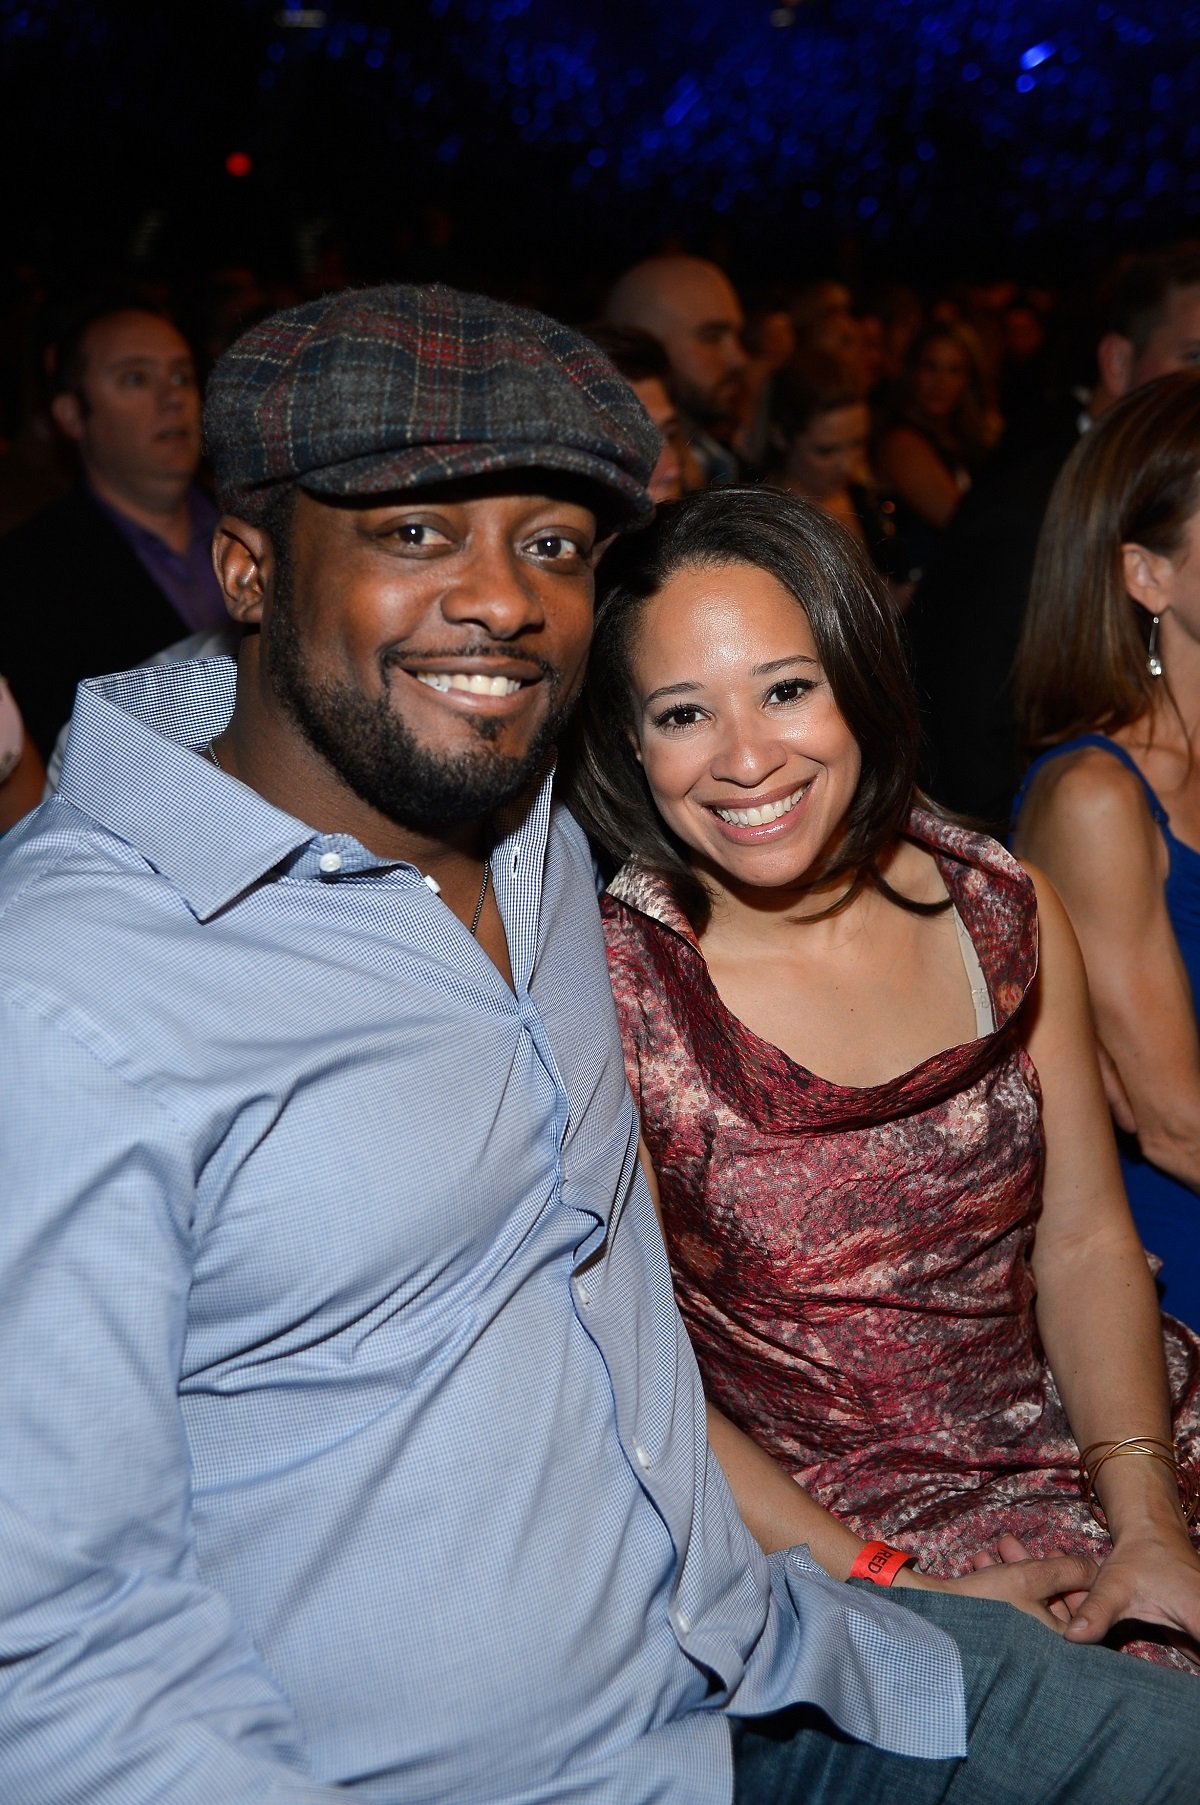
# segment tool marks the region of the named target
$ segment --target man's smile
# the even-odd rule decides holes
[[[520,681],[503,677],[488,677],[480,674],[446,673],[419,671],[414,674],[418,681],[442,693],[447,693],[454,689],[476,695],[505,697],[516,693],[524,686]]]

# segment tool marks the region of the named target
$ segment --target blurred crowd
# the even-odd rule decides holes
[[[1079,297],[999,279],[924,295],[896,281],[858,292],[834,278],[742,290],[716,263],[677,252],[650,257],[616,276],[586,327],[630,381],[664,437],[652,490],[657,500],[736,480],[764,481],[814,502],[857,538],[905,611],[927,720],[927,785],[940,800],[1002,831],[1023,763],[1013,724],[1010,675],[1039,526],[1057,472],[1079,435],[1129,389],[1200,356],[1200,248],[1187,243],[1123,259],[1094,294]],[[9,598],[37,583],[36,609],[7,608],[0,632],[0,667],[10,690],[2,819],[12,821],[35,799],[79,677],[149,657],[179,639],[225,629],[206,551],[214,514],[206,490],[199,422],[203,382],[217,355],[249,324],[302,295],[232,265],[175,294],[163,282],[48,295],[31,276],[0,320],[0,584]],[[15,745],[13,698],[27,725],[25,755]]]

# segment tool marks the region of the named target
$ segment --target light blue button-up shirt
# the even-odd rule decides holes
[[[348,836],[318,834],[198,756],[233,710],[233,665],[214,660],[133,672],[82,688],[57,797],[3,844],[0,886],[5,1080],[0,1145],[0,1792],[7,1805],[231,1805],[334,1800],[350,1788],[384,1801],[707,1803],[732,1797],[728,1710],[751,1715],[808,1698],[854,1734],[912,1754],[961,1753],[964,1713],[956,1653],[941,1633],[884,1599],[835,1584],[798,1551],[766,1561],[745,1533],[705,1438],[701,1392],[642,1176],[583,837],[545,789],[527,815],[502,825],[492,864],[515,990],[411,865],[383,863]]]

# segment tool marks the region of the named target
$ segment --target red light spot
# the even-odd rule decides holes
[[[244,177],[250,173],[252,166],[252,160],[248,154],[238,151],[228,155],[225,161],[225,169],[230,176],[237,178]]]

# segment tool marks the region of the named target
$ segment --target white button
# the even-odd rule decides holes
[[[651,1463],[650,1455],[640,1442],[634,1441],[633,1446],[633,1451],[638,1464],[645,1470],[649,1470]]]
[[[576,1295],[579,1302],[585,1308],[590,1304],[590,1294],[586,1286],[582,1280],[576,1280],[575,1285]]]
[[[691,1620],[684,1611],[676,1607],[673,1618],[674,1626],[681,1636],[686,1636],[692,1628]]]
[[[342,857],[334,851],[321,854],[318,862],[320,871],[327,874],[337,873],[342,867]]]
[[[423,882],[427,886],[434,896],[439,896],[441,892],[441,886],[433,876],[429,874],[423,875]]]

